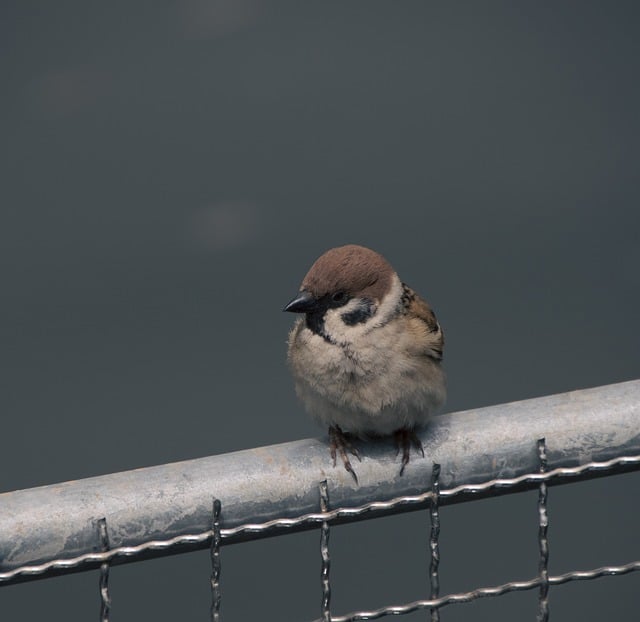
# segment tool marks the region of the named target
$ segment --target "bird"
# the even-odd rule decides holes
[[[446,379],[442,368],[444,333],[430,305],[401,280],[389,262],[377,252],[356,243],[329,249],[315,261],[303,279],[298,293],[282,310],[300,315],[289,332],[287,357],[297,395],[312,418],[328,428],[330,455],[336,467],[336,454],[340,455],[345,469],[359,482],[348,454],[362,460],[351,440],[394,436],[397,454],[402,450],[400,476],[409,462],[412,448],[424,455],[423,446],[416,433],[446,401]]]

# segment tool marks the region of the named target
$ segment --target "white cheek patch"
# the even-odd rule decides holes
[[[334,309],[329,309],[325,312],[324,321],[324,332],[334,340],[340,342],[344,341],[345,334],[345,330],[353,330],[354,327],[346,326],[342,318],[342,314],[355,311],[358,307],[358,301],[354,299],[342,307]]]
[[[402,293],[402,285],[398,277],[394,275],[391,288],[378,306],[372,301],[355,298],[342,307],[327,310],[324,319],[324,332],[338,343],[352,343],[359,337],[367,333],[372,329],[386,324],[397,312]],[[349,323],[349,318],[363,320]]]
[[[376,326],[380,326],[385,324],[397,313],[402,296],[402,284],[398,276],[394,274],[390,290],[383,298],[376,314],[374,317]]]

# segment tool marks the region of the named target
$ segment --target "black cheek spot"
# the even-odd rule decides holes
[[[366,321],[373,315],[375,308],[373,302],[365,298],[356,309],[347,313],[343,313],[341,316],[343,322],[350,327]]]

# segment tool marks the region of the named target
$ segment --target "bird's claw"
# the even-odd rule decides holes
[[[339,453],[344,465],[345,470],[351,474],[357,484],[358,479],[349,459],[348,453],[353,454],[361,463],[361,458],[357,449],[353,446],[348,437],[339,426],[329,426],[330,453],[334,467],[336,466],[337,458],[337,454]]]
[[[402,428],[396,431],[394,435],[396,446],[396,457],[402,448],[402,455],[400,472],[400,476],[402,476],[406,466],[410,460],[410,455],[412,446],[417,451],[419,451],[423,458],[425,455],[422,443],[413,429]]]

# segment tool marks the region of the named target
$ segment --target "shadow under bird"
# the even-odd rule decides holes
[[[349,458],[349,453],[361,459],[349,439],[394,436],[398,451],[402,451],[400,476],[409,462],[412,447],[425,455],[415,429],[426,424],[432,414],[442,407],[446,398],[445,376],[441,366],[444,342],[444,334],[431,307],[400,279],[388,261],[379,253],[359,245],[347,245],[329,250],[316,260],[304,278],[297,296],[283,310],[303,314],[295,323],[289,335],[288,358],[298,396],[312,417],[329,428],[330,451],[334,466],[339,452],[345,468],[357,482],[357,477]]]

